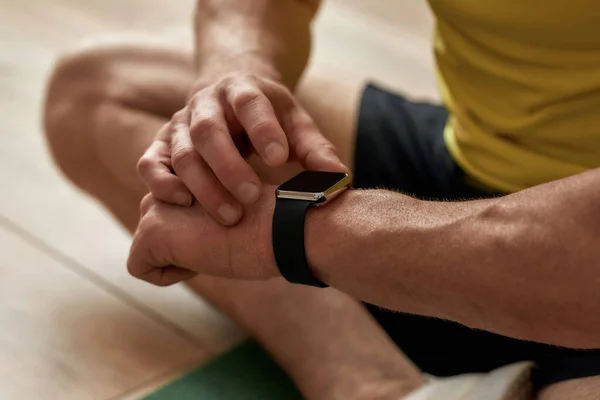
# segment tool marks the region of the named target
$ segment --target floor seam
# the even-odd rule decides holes
[[[191,344],[202,347],[210,358],[217,352],[209,346],[207,346],[201,341],[151,308],[140,303],[134,298],[102,276],[97,274],[66,254],[52,246],[0,212],[0,225],[1,225],[27,243],[59,263],[64,267],[81,277],[93,283],[106,292],[116,297],[124,303],[138,311],[155,322],[160,324],[169,329],[182,339]]]

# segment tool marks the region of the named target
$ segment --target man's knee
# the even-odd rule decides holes
[[[87,180],[90,172],[97,168],[98,158],[95,154],[94,126],[95,118],[101,106],[114,97],[115,79],[111,71],[111,54],[103,48],[87,47],[64,55],[56,63],[48,81],[43,113],[44,129],[51,153],[56,163],[66,176],[80,186]]]

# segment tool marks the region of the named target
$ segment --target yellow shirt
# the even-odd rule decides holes
[[[450,152],[458,164],[471,176],[490,188],[506,192],[516,191],[545,182],[576,174],[600,165],[600,0],[428,0],[437,18],[436,29],[435,53],[442,96],[452,115],[445,130],[445,140]]]

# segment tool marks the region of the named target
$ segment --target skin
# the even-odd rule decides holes
[[[346,193],[326,207],[312,209],[306,217],[306,248],[308,261],[319,279],[359,299],[391,309],[454,320],[470,326],[518,338],[575,348],[596,348],[600,346],[600,318],[595,317],[600,279],[597,273],[600,255],[596,240],[600,232],[600,220],[593,204],[598,196],[595,189],[600,183],[600,169],[497,199],[450,203],[420,201],[398,193],[381,190],[363,190]],[[274,187],[266,187],[263,196],[247,212],[246,218],[234,227],[226,228],[212,220],[198,204],[186,209],[155,201],[149,194],[142,203],[142,218],[135,234],[128,266],[132,275],[158,285],[168,285],[178,281],[180,270],[238,279],[267,279],[279,276],[271,245],[271,225],[274,202]],[[572,238],[570,246],[564,246],[564,236]]]
[[[317,7],[314,3],[257,1],[250,10],[244,1],[200,1],[196,17],[197,45],[193,60],[172,50],[128,45],[87,49],[68,56],[57,67],[50,83],[45,114],[47,137],[58,165],[73,182],[100,200],[132,231],[138,223],[137,205],[146,191],[135,174],[135,165],[145,149],[152,145],[152,132],[160,131],[154,140],[166,142],[138,166],[146,184],[154,194],[143,201],[143,218],[136,234],[129,269],[157,283],[166,284],[197,273],[253,279],[245,282],[206,276],[188,281],[195,290],[247,327],[281,363],[308,398],[396,398],[421,384],[416,369],[408,363],[355,301],[333,289],[322,291],[287,284],[280,279],[258,280],[276,275],[268,233],[274,188],[266,182],[279,182],[298,167],[292,162],[273,170],[259,153],[247,159],[262,182],[259,199],[244,207],[224,182],[218,181],[223,196],[210,204],[220,205],[233,199],[245,214],[240,223],[227,229],[217,210],[201,206],[205,192],[192,187],[206,182],[196,177],[189,185],[174,174],[167,175],[165,167],[173,167],[173,149],[194,148],[192,114],[205,101],[224,115],[232,142],[240,149],[234,129],[239,120],[228,97],[209,95],[201,101],[192,101],[197,93],[216,88],[230,94],[240,89],[268,98],[276,117],[280,115],[266,86],[275,85],[286,100],[291,90],[297,103],[284,108],[294,116],[306,111],[328,143],[311,150],[322,163],[352,165],[353,124],[360,81],[350,88],[309,77],[299,81],[309,51],[308,24]],[[587,215],[579,203],[591,190],[566,199],[566,193],[590,184],[575,176],[573,188],[556,182],[545,192],[535,189],[523,199],[512,195],[513,202],[426,203],[385,191],[351,192],[322,209],[310,211],[307,222],[307,252],[316,275],[335,286],[379,304],[389,304],[435,316],[432,309],[446,317],[474,325],[490,323],[490,330],[516,332],[516,337],[538,337],[550,343],[576,343],[576,347],[592,346],[593,339],[565,315],[576,308],[575,277],[554,273],[541,285],[529,275],[522,281],[541,288],[527,297],[493,280],[513,278],[493,259],[491,250],[511,249],[526,259],[506,258],[513,252],[499,251],[505,266],[529,268],[557,244],[548,238],[549,228],[566,228],[569,235],[582,239],[579,246],[551,263],[553,273],[577,261],[574,252],[588,250],[592,227],[578,231],[568,224],[563,205],[556,220],[557,203],[547,201],[548,191],[579,210],[582,222],[593,224],[593,214]],[[542,400],[589,399],[597,378],[586,378],[550,386],[541,395]],[[482,319],[472,298],[485,290],[475,291],[481,277],[491,292],[484,293],[486,304],[499,311],[491,323]],[[195,235],[203,244],[193,243],[195,253],[165,241],[155,247],[158,234]],[[356,285],[365,264],[358,259],[381,252],[375,263],[385,278],[376,282],[371,278]],[[569,302],[554,313],[546,288],[570,287]],[[548,324],[554,315],[563,323],[547,341],[533,324]],[[391,275],[389,258],[399,246],[415,248],[401,261]],[[330,259],[355,255],[350,274],[341,272]],[[523,318],[535,307],[504,299],[536,301],[546,318]],[[461,244],[465,251],[432,251],[441,240]],[[193,201],[176,201],[174,196],[183,188],[199,196]],[[281,126],[288,144],[288,155],[298,154],[290,131]],[[172,146],[176,131],[191,132],[186,144]],[[463,268],[470,257],[486,267],[474,272]],[[143,67],[148,74],[133,85],[130,73]],[[404,293],[396,289],[407,286],[400,269],[417,285]],[[443,289],[451,301],[445,306],[433,288]],[[580,267],[589,279],[593,266],[589,258]],[[222,31],[242,33],[222,44]],[[451,267],[446,271],[438,265],[445,256],[451,256]],[[195,170],[211,161],[194,155]],[[532,243],[544,249],[527,258]],[[473,225],[492,228],[496,235],[474,229]],[[451,272],[464,274],[466,278],[458,285]],[[553,227],[540,223],[552,213]],[[375,238],[390,237],[386,247],[366,233]],[[292,28],[279,25],[280,20],[293,21]],[[345,251],[334,252],[326,247],[345,246]],[[338,150],[339,159],[332,161],[332,146]],[[534,216],[517,210],[528,205]],[[388,216],[403,229],[394,231]],[[589,294],[592,280],[585,285],[582,293]],[[338,337],[334,349],[327,337]],[[382,211],[378,217],[371,214],[378,206]],[[516,247],[516,239],[530,241]],[[283,51],[287,48],[298,49],[292,54]],[[472,297],[460,292],[471,289]],[[530,227],[534,235],[523,234]],[[367,340],[370,352],[363,352]],[[253,227],[244,220],[256,221]],[[530,223],[510,224],[515,220]],[[456,239],[451,234],[459,227]],[[478,234],[484,237],[472,243]]]

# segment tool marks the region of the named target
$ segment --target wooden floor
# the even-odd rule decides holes
[[[54,58],[84,38],[124,32],[188,38],[193,0],[0,0],[0,255],[0,399],[101,399],[134,398],[225,349],[244,336],[234,324],[180,286],[168,288],[156,288],[131,278],[124,266],[130,238],[96,202],[78,192],[60,176],[48,157],[40,127],[40,105],[45,81]],[[332,65],[353,72],[370,75],[391,86],[415,95],[436,98],[429,44],[433,22],[423,0],[394,1],[332,0],[324,7],[316,26],[315,65]]]

